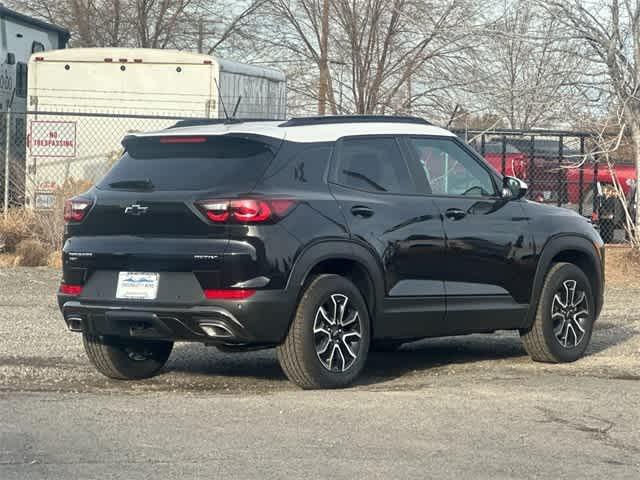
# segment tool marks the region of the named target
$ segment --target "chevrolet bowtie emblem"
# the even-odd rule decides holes
[[[149,207],[138,205],[140,204],[132,204],[124,209],[124,213],[128,215],[130,215],[139,216],[147,213]]]

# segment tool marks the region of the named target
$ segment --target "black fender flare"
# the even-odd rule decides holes
[[[370,250],[355,242],[348,240],[326,240],[316,242],[308,246],[299,254],[292,267],[287,283],[286,289],[299,300],[302,287],[312,269],[322,261],[334,259],[348,259],[360,264],[368,274],[373,287],[373,305],[369,305],[372,323],[375,318],[379,318],[385,293],[383,268],[380,262]]]
[[[555,256],[565,251],[578,251],[587,255],[591,260],[596,272],[596,276],[595,281],[597,289],[594,293],[596,301],[596,312],[598,315],[602,306],[603,280],[603,274],[601,261],[594,245],[588,238],[581,236],[569,234],[565,235],[555,236],[548,241],[543,248],[538,262],[534,279],[529,309],[526,321],[526,328],[530,328],[534,321],[540,296],[546,275],[550,268],[553,260]]]

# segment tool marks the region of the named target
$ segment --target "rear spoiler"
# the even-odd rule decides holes
[[[165,158],[191,156],[215,156],[222,152],[223,156],[232,158],[235,151],[240,147],[245,155],[247,148],[266,149],[275,154],[282,143],[282,139],[252,134],[230,133],[218,135],[186,134],[173,134],[167,130],[167,135],[141,136],[137,135],[126,135],[122,141],[122,145],[125,151],[136,158]]]

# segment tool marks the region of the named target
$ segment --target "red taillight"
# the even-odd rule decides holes
[[[231,214],[235,220],[243,223],[250,222],[255,222],[260,223],[266,221],[273,215],[269,204],[265,201],[248,199],[250,200],[236,200],[231,202],[230,205]]]
[[[269,200],[263,199],[244,199],[240,200],[209,200],[196,203],[213,223],[224,223],[232,221],[239,223],[262,223],[279,219],[289,212],[295,204],[295,201],[286,199]]]
[[[83,288],[81,285],[77,285],[69,284],[62,283],[60,286],[59,291],[62,294],[72,296],[77,296],[81,293]]]
[[[207,299],[214,300],[241,300],[246,299],[252,296],[256,291],[249,289],[205,289],[204,294]]]
[[[68,223],[71,222],[80,222],[84,219],[92,204],[93,201],[82,198],[73,198],[65,201],[63,215],[64,213],[64,221]]]
[[[207,139],[206,137],[191,137],[186,136],[182,137],[160,137],[160,144],[194,144],[205,143]]]

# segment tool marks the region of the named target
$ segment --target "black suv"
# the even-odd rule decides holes
[[[527,185],[516,179],[499,175],[456,136],[421,119],[392,117],[324,117],[295,119],[286,122],[182,123],[164,131],[126,136],[123,156],[93,189],[67,202],[63,278],[57,298],[69,330],[82,332],[87,355],[99,372],[116,379],[142,379],[156,374],[167,361],[175,341],[203,342],[229,352],[274,347],[286,376],[304,388],[342,387],[351,384],[363,369],[369,351],[397,348],[400,344],[422,338],[518,329],[531,358],[543,362],[569,362],[583,356],[603,303],[603,242],[588,221],[571,211],[523,200]]]

